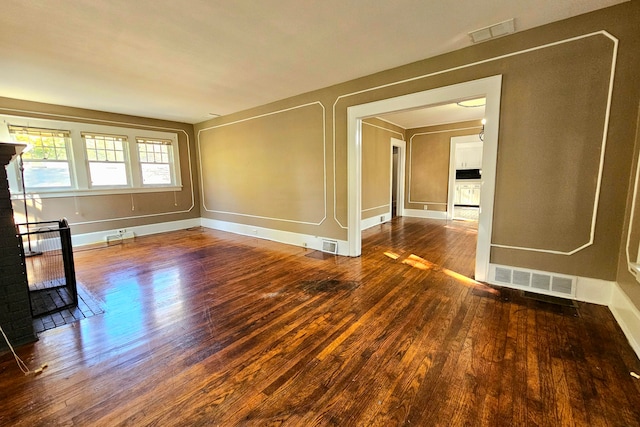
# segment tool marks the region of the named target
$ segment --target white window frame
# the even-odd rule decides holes
[[[92,132],[83,132],[81,134],[83,142],[84,153],[86,157],[87,170],[89,177],[89,184],[90,188],[99,188],[103,189],[108,188],[119,188],[132,187],[131,172],[131,163],[128,154],[128,146],[129,144],[127,136],[122,135],[108,134]],[[104,160],[90,159],[89,150],[95,150],[96,152],[100,149],[92,148],[88,148],[87,139],[92,139],[96,138],[112,138],[120,141],[122,145],[122,150],[116,150],[118,151],[122,151],[123,159],[121,160]],[[116,185],[102,184],[95,183],[91,173],[91,163],[110,164],[120,164],[124,165],[125,183]],[[105,147],[105,153],[107,150]]]
[[[67,147],[72,188],[27,188],[27,194],[45,198],[66,197],[84,195],[102,195],[178,191],[182,190],[178,136],[177,132],[150,130],[139,128],[91,124],[76,122],[30,118],[8,115],[0,115],[0,140],[11,141],[11,137],[9,133],[9,125],[56,130],[62,130],[70,132],[70,142]],[[128,184],[124,186],[107,187],[103,186],[92,186],[91,182],[83,133],[124,136],[127,140],[125,157],[128,176]],[[172,177],[172,185],[143,185],[137,145],[136,141],[140,138],[154,140],[162,140],[171,141]],[[22,191],[18,161],[14,159],[7,167],[7,172],[12,198],[22,198]]]
[[[176,179],[176,164],[175,160],[176,156],[176,145],[171,139],[166,139],[143,137],[136,137],[135,144],[136,145],[135,150],[138,157],[139,170],[139,174],[141,185],[146,188],[161,187],[168,185],[175,185]],[[170,178],[171,182],[168,184],[144,184],[144,176],[142,168],[142,164],[166,164],[161,162],[151,162],[145,161],[144,163],[140,157],[140,144],[161,144],[168,147],[168,162]]]
[[[71,147],[71,136],[69,131],[65,129],[37,127],[10,124],[7,126],[11,141],[22,143],[26,143],[17,139],[14,135],[18,134],[23,132],[13,132],[11,128],[22,128],[26,134],[34,134],[39,132],[48,133],[59,133],[64,135],[65,145],[64,149],[67,160],[31,159],[29,154],[34,147],[30,147],[28,142],[28,149],[24,151],[20,158],[24,165],[31,163],[39,162],[48,163],[66,163],[69,173],[69,186],[35,186],[27,187],[21,176],[16,176],[14,181],[17,190],[22,191],[23,187],[27,192],[40,191],[49,191],[68,190],[75,187],[75,183],[73,171],[73,165]],[[18,163],[17,168],[21,167]]]

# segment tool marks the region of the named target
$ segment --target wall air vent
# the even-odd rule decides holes
[[[546,272],[506,266],[490,264],[490,269],[489,282],[496,285],[522,289],[533,292],[564,297],[575,297],[577,277],[573,276],[569,276]]]
[[[324,239],[322,241],[322,251],[324,252],[333,254],[337,254],[338,247],[338,243],[337,241]]]
[[[513,17],[511,19],[476,30],[468,33],[473,43],[477,43],[504,36],[515,32],[515,23]]]

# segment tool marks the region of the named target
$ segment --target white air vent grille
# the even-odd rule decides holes
[[[322,251],[328,253],[337,254],[338,246],[338,242],[333,240],[329,240],[323,239],[322,242]]]
[[[514,270],[513,273],[513,279],[512,283],[517,285],[524,286],[528,286],[531,280],[531,273],[518,270]]]
[[[554,277],[552,284],[552,291],[555,292],[567,294],[571,294],[573,282],[571,279],[562,277]]]
[[[503,283],[512,283],[511,278],[511,276],[512,270],[507,268],[496,267],[495,274],[495,280],[496,280]]]
[[[498,285],[502,285],[534,292],[565,297],[575,297],[577,277],[573,276],[568,276],[540,271],[490,264],[490,278],[489,282]]]
[[[534,273],[533,275],[532,273],[532,278],[531,285],[533,288],[545,290],[550,290],[550,284],[551,276],[547,275],[540,274]]]

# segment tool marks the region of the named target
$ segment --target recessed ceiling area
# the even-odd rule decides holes
[[[387,114],[378,117],[379,118],[397,125],[405,129],[413,129],[421,127],[431,126],[475,120],[480,120],[484,118],[485,108],[483,104],[479,106],[471,107],[465,107],[460,105],[456,102],[452,102],[447,104],[431,106],[419,109]]]
[[[285,0],[266,2],[252,0],[112,1],[79,0],[45,1],[4,0],[0,17],[0,96],[47,103],[193,123],[211,119],[210,113],[225,115],[466,47],[472,45],[468,33],[512,18],[517,32],[623,2],[619,0],[538,0],[533,7],[529,0],[450,1],[430,0],[357,1],[327,0],[316,2]]]

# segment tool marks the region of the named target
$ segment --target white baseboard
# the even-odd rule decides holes
[[[323,242],[323,237],[266,228],[247,225],[205,218],[201,218],[201,225],[205,227],[237,234],[259,238],[316,250],[322,250]],[[348,250],[349,250],[348,242],[344,240],[339,240],[332,238],[325,239],[337,242],[337,255],[349,256]]]
[[[404,209],[403,216],[412,217],[433,219],[437,219],[446,220],[447,218],[447,212],[445,211],[421,210],[417,209]]]
[[[577,276],[575,299],[579,301],[609,306],[611,302],[614,289],[617,285],[615,282],[598,279]]]
[[[361,220],[361,230],[365,230],[388,221],[391,219],[391,215],[388,213],[383,215],[379,215],[367,218]]]
[[[639,359],[640,359],[640,312],[630,300],[617,283],[613,288],[611,301],[609,307],[613,315]]]
[[[516,269],[522,271],[528,270],[516,267],[500,266],[491,263],[489,283],[500,286],[567,298],[585,302],[607,306],[620,326],[636,355],[640,358],[640,312],[629,299],[616,282],[576,276],[565,276],[575,280],[575,288],[572,295],[560,295],[556,293],[537,289],[527,286],[519,286],[504,282],[497,281],[495,268]],[[558,276],[556,273],[537,271],[537,273]]]
[[[121,228],[96,232],[72,235],[72,245],[75,247],[106,242],[107,238],[111,238],[119,235],[119,230],[127,230],[122,235],[123,239],[131,238],[135,236],[142,236],[184,229],[201,225],[201,218],[195,218],[191,219],[174,221],[138,226]]]

